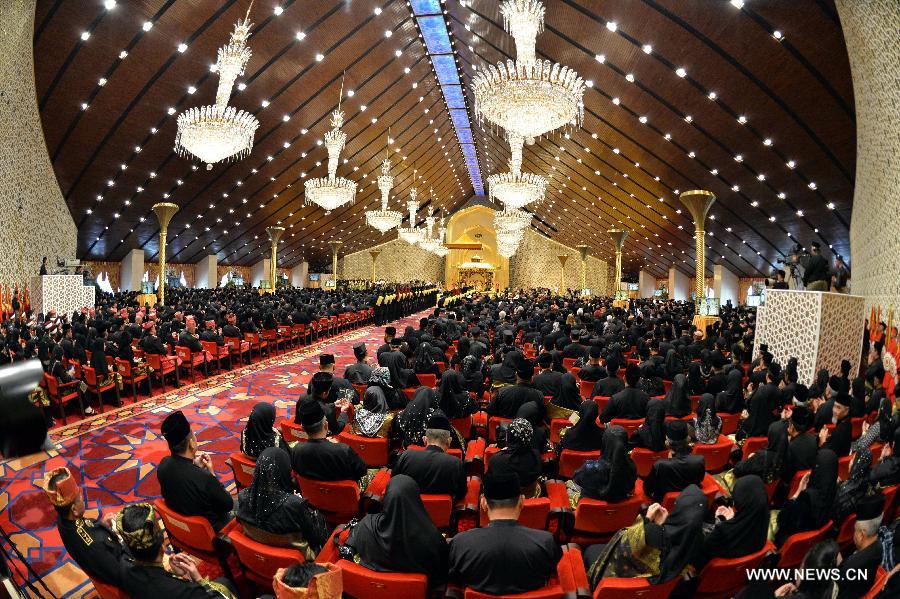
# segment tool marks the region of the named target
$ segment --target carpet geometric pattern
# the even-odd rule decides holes
[[[123,504],[156,499],[160,493],[155,471],[156,465],[169,452],[166,443],[159,433],[159,425],[167,413],[181,408],[191,423],[202,450],[211,453],[218,478],[234,493],[233,474],[225,460],[230,453],[239,450],[240,433],[254,404],[260,401],[272,402],[277,412],[276,423],[293,416],[296,400],[303,393],[312,374],[317,371],[319,353],[334,353],[336,360],[336,373],[342,374],[345,366],[354,361],[352,346],[362,340],[366,343],[371,361],[382,342],[383,328],[369,326],[205,379],[131,405],[129,397],[124,407],[54,430],[50,436],[59,444],[60,450],[0,463],[0,524],[56,597],[96,597],[89,579],[68,556],[57,532],[55,511],[32,482],[42,480],[44,472],[65,465],[83,485],[89,517],[104,511],[117,511]],[[420,314],[415,314],[395,324],[399,330],[408,325],[417,327]],[[22,572],[26,572],[21,563],[13,563]]]

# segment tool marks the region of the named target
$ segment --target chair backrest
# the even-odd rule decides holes
[[[278,334],[276,329],[264,329],[262,332],[263,339],[275,341],[278,339]]]
[[[175,350],[177,357],[185,361],[190,361],[192,358],[192,353],[190,348],[182,346],[176,346]]]
[[[162,371],[161,356],[158,354],[149,353],[144,355],[149,366],[153,368],[156,371]]]
[[[758,450],[767,447],[768,443],[768,437],[749,437],[745,439],[742,451],[742,459],[745,460],[752,454]]]
[[[665,583],[655,585],[650,583],[647,578],[611,578],[602,578],[594,591],[593,599],[667,599],[681,577],[676,577]]]
[[[244,339],[252,343],[259,343],[260,339],[259,333],[253,332],[244,332]]]
[[[566,595],[561,586],[558,582],[552,582],[538,590],[523,593],[503,595],[496,595],[483,593],[467,587],[463,595],[464,599],[561,599]]]
[[[803,558],[811,547],[823,539],[825,535],[831,527],[832,523],[829,519],[822,528],[815,530],[797,533],[790,536],[781,547],[780,552],[780,558],[778,564],[778,568],[791,568],[800,564]]]
[[[518,519],[519,524],[531,528],[542,530],[546,530],[551,506],[550,499],[545,497],[540,498],[529,498],[524,500],[523,507]],[[480,510],[480,526],[485,527],[489,522],[486,511]]]
[[[280,568],[285,568],[304,561],[304,556],[299,550],[265,545],[247,537],[238,527],[230,532],[228,536],[237,555],[239,561],[242,565],[259,579],[265,580],[270,582]]]
[[[715,497],[716,493],[721,490],[713,477],[706,473],[700,487],[707,499],[707,503],[711,504]],[[674,509],[675,502],[681,491],[673,491],[665,494],[660,504],[670,512]]]
[[[856,439],[860,437],[862,433],[862,426],[865,419],[864,417],[856,417],[851,419],[851,424],[852,438]]]
[[[716,443],[710,444],[696,443],[693,448],[693,453],[704,457],[705,463],[705,467],[708,472],[716,472],[724,468],[728,463],[731,451],[734,445],[732,441],[723,435],[720,435]]]
[[[747,571],[757,567],[769,552],[775,551],[775,546],[768,540],[761,550],[745,556],[736,558],[715,558],[708,562],[700,574],[700,584],[696,591],[699,594],[709,595],[716,594],[726,594],[730,597],[747,583]]]
[[[214,553],[213,540],[216,535],[211,525],[205,518],[198,516],[185,516],[177,513],[170,509],[162,498],[154,500],[154,507],[162,519],[168,533],[174,544],[187,551],[196,550],[207,553]]]
[[[225,344],[233,349],[240,349],[241,338],[235,337],[224,337]]]
[[[98,381],[97,380],[96,372],[94,368],[90,366],[84,365],[82,369],[84,377],[84,381],[89,385],[96,386]]]
[[[101,599],[129,599],[129,595],[112,584],[106,583],[94,577],[89,577],[93,585],[95,590]]]
[[[256,464],[254,460],[239,451],[233,453],[229,456],[228,461],[233,471],[235,481],[238,488],[245,488],[251,485]]]
[[[580,394],[583,400],[590,399],[594,387],[596,383],[594,381],[590,381],[580,380],[579,383]]]
[[[598,460],[601,452],[599,450],[593,451],[577,451],[565,449],[561,451],[559,458],[559,467],[558,472],[561,477],[572,478],[575,472],[586,462],[590,460]]]
[[[852,455],[848,455],[842,457],[838,459],[838,480],[842,481],[847,480],[849,474],[850,464],[852,459]]]
[[[307,434],[303,431],[302,426],[286,419],[280,422],[280,429],[285,440],[289,442],[306,442],[308,439]]]
[[[576,358],[563,358],[563,366],[566,370],[570,372],[573,370],[575,362],[576,362]]]
[[[204,351],[210,354],[214,357],[218,355],[219,351],[218,344],[214,341],[201,341],[201,345]]]
[[[439,528],[445,528],[450,526],[453,509],[453,500],[451,496],[447,494],[421,494],[420,496],[424,506],[433,524]]]
[[[315,507],[323,511],[333,513],[354,513],[358,512],[360,494],[359,487],[355,481],[320,481],[296,476],[303,496]]]
[[[359,599],[425,599],[427,595],[428,583],[427,577],[423,574],[383,572],[376,572],[350,561],[341,559],[335,564],[342,570],[343,588],[345,595]]]
[[[641,494],[636,494],[618,503],[609,503],[605,501],[583,497],[579,501],[575,510],[575,530],[593,535],[611,535],[620,529],[630,526],[640,512],[642,504],[649,500]]]
[[[437,384],[437,377],[433,374],[429,374],[424,373],[416,375],[421,385],[431,388],[435,388]]]
[[[58,381],[55,377],[48,374],[45,372],[43,376],[47,390],[51,397],[58,398],[59,396],[59,388]]]
[[[635,419],[613,418],[609,424],[611,426],[615,425],[622,426],[625,430],[630,437],[643,423],[645,419]]]
[[[810,474],[812,469],[804,469],[796,472],[793,477],[790,484],[788,493],[788,497],[792,497],[797,491],[799,487],[801,479],[806,474]]]
[[[718,415],[722,420],[722,434],[729,435],[736,432],[740,419],[740,414],[738,413],[732,414],[723,412],[719,412]]]
[[[875,599],[885,586],[888,578],[888,573],[883,567],[879,566],[876,572],[876,577],[871,588],[866,594],[861,597],[861,599]]]
[[[369,467],[378,467],[387,465],[389,456],[389,439],[385,438],[370,438],[343,431],[336,437],[339,441],[348,445],[358,454]]]
[[[851,514],[846,517],[841,526],[838,533],[837,542],[842,549],[848,547],[853,541],[853,535],[857,518],[856,514]]]
[[[132,365],[130,361],[116,358],[115,362],[117,370],[123,377],[127,379],[132,377]]]
[[[497,416],[489,416],[487,425],[488,431],[488,437],[490,442],[496,442],[496,429],[498,424],[504,423],[510,423],[513,419],[509,418],[505,418]]]
[[[591,399],[597,403],[600,414],[601,414],[607,403],[611,400],[611,396],[601,396],[593,396]]]
[[[631,457],[636,466],[637,474],[642,477],[648,476],[654,464],[661,459],[667,458],[669,453],[667,449],[656,453],[645,448],[635,448],[631,453]]]

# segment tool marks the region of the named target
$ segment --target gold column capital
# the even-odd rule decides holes
[[[271,226],[266,228],[266,232],[268,233],[271,244],[276,244],[279,242],[280,238],[285,231],[285,228],[280,226]]]
[[[174,214],[178,212],[179,206],[170,202],[162,202],[153,205],[152,209],[157,217],[161,228],[167,228]]]
[[[713,193],[705,190],[690,190],[680,194],[679,199],[692,215],[695,227],[695,300],[698,304],[705,296],[705,220],[708,212],[717,197]]]
[[[565,265],[569,256],[566,254],[556,255],[561,265],[560,274],[560,280],[559,293],[562,294],[564,293],[566,288],[565,279]]]
[[[617,252],[621,252],[623,248],[625,240],[629,232],[628,230],[616,229],[615,228],[607,231],[616,246]]]
[[[709,191],[703,190],[691,190],[680,193],[679,199],[689,212],[694,220],[695,225],[699,223],[701,227],[710,208],[716,199],[715,194]]]
[[[179,211],[179,205],[169,202],[163,202],[152,205],[152,209],[158,219],[160,226],[159,249],[159,274],[160,280],[158,292],[158,303],[164,306],[165,294],[165,276],[166,258],[167,228],[173,216]]]
[[[580,244],[575,247],[579,252],[581,260],[581,289],[586,289],[586,263],[589,252],[591,248],[585,244]]]

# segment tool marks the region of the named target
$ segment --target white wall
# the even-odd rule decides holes
[[[270,275],[271,259],[267,258],[256,263],[251,266],[251,273],[249,285],[253,287],[259,287],[262,280],[268,280]]]
[[[638,297],[643,298],[652,298],[656,287],[656,279],[654,275],[644,270],[639,270],[639,278]]]
[[[195,282],[194,287],[202,289],[209,289],[218,287],[217,258],[215,255],[209,255],[201,259],[195,266]]]
[[[144,271],[144,251],[139,249],[132,249],[120,263],[120,291],[139,291],[141,287],[141,282]]]
[[[295,266],[291,271],[290,280],[290,284],[295,287],[304,288],[308,286],[308,276],[309,262],[304,261]]]
[[[737,306],[739,298],[739,277],[727,269],[722,265],[718,264],[714,266],[714,284],[713,289],[714,297],[719,298],[720,305],[724,305],[730,300],[733,306]]]
[[[690,291],[690,281],[689,277],[674,267],[670,267],[669,272],[669,299],[680,301],[684,301],[689,299]]]

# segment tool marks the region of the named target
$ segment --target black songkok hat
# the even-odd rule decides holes
[[[602,349],[598,346],[594,346],[592,345],[589,349],[589,354],[590,358],[595,359],[602,357]]]
[[[857,517],[857,521],[863,521],[872,520],[882,515],[884,510],[884,497],[882,493],[878,493],[873,495],[867,496],[859,500],[855,512]]]
[[[836,375],[832,375],[829,379],[828,384],[832,391],[837,392],[841,390],[842,386],[841,378]]]
[[[333,375],[330,373],[322,372],[318,372],[313,375],[311,382],[313,392],[317,394],[328,392],[332,386],[333,380]]]
[[[300,416],[301,424],[304,426],[312,426],[321,422],[325,417],[324,411],[318,400],[312,399],[300,402],[298,410]]]
[[[792,410],[790,420],[796,430],[800,432],[804,432],[809,428],[810,414],[809,410],[804,406],[795,406]]]
[[[446,415],[436,410],[428,419],[426,425],[426,429],[433,429],[451,431],[452,427],[450,422]]]
[[[359,360],[366,356],[366,347],[364,343],[360,343],[353,346],[354,356]]]
[[[542,368],[546,368],[550,367],[553,363],[553,358],[552,354],[548,353],[543,353],[538,356],[538,363]]]
[[[333,354],[325,353],[321,354],[319,360],[320,366],[326,366],[335,363],[335,358]]]
[[[190,424],[182,411],[178,410],[168,415],[163,421],[161,427],[161,433],[168,443],[170,448],[178,445],[184,441],[191,433]]]
[[[524,358],[519,361],[516,367],[516,375],[520,378],[524,380],[529,380],[533,377],[534,371],[534,365],[532,361],[528,359]]]
[[[672,441],[682,441],[687,439],[688,433],[688,427],[686,422],[682,420],[673,420],[666,423],[666,437]]]
[[[504,472],[497,472],[489,470],[485,475],[483,481],[483,491],[486,498],[490,500],[504,500],[516,498],[521,495],[521,489],[518,475],[514,471]]]
[[[385,328],[385,334],[391,336],[392,336],[396,335],[396,328],[392,326],[389,326]]]
[[[851,407],[851,396],[843,391],[836,394],[834,398],[835,403],[842,405],[846,407]]]

